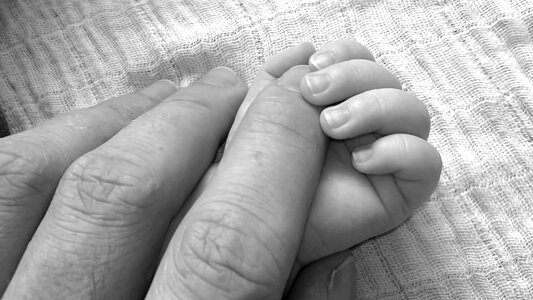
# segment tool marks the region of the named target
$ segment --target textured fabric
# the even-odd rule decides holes
[[[425,102],[431,114],[433,127],[430,142],[438,148],[443,157],[444,167],[440,184],[434,196],[414,216],[398,229],[353,248],[357,274],[354,285],[360,299],[533,299],[533,293],[533,158],[533,0],[376,0],[372,1],[318,0],[297,1],[289,0],[226,1],[138,0],[92,1],[36,0],[0,2],[0,103],[12,132],[25,130],[58,113],[96,104],[108,98],[129,92],[162,78],[173,79],[184,87],[212,67],[222,65],[232,67],[249,83],[267,56],[301,41],[312,41],[319,46],[330,40],[343,37],[355,38],[369,47],[378,61],[399,77],[406,88]]]
[[[0,138],[3,137],[4,137],[10,134],[8,126],[3,113],[0,107]]]

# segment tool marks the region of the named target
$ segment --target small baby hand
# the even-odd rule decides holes
[[[425,105],[413,95],[402,90],[399,80],[390,72],[375,62],[373,57],[365,47],[353,40],[339,40],[327,44],[310,58],[309,64],[318,71],[307,74],[301,82],[300,91],[307,101],[319,106],[329,106],[322,111],[320,120],[323,131],[334,140],[330,144],[328,155],[315,199],[304,239],[304,244],[329,245],[325,247],[302,248],[299,257],[304,263],[317,257],[343,250],[366,239],[383,233],[397,226],[413,213],[434,191],[439,180],[442,164],[438,151],[427,142],[430,129],[430,118]]]

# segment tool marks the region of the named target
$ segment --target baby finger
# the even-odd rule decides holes
[[[339,62],[355,59],[363,59],[371,61],[375,60],[372,54],[366,47],[352,39],[339,39],[327,43],[309,58],[309,64],[313,70],[320,70]]]
[[[355,96],[335,106],[329,107],[322,111],[320,119],[322,128],[327,135],[335,139],[348,139],[371,133],[375,133],[379,135],[386,135],[398,133],[402,133],[414,135],[426,140],[430,130],[430,117],[427,109],[423,103],[417,97],[410,93],[401,90],[393,89],[376,89]]]

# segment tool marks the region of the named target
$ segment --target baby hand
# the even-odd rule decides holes
[[[401,90],[401,84],[394,75],[374,61],[373,57],[365,47],[353,40],[338,40],[327,44],[312,56],[308,63],[318,71],[307,74],[301,82],[300,90],[306,101],[319,106],[330,106],[322,111],[320,118],[322,129],[332,140],[304,237],[303,245],[314,245],[314,247],[301,248],[298,257],[303,264],[350,247],[362,241],[390,230],[397,226],[413,213],[434,191],[439,180],[442,164],[438,151],[427,142],[430,129],[430,118],[425,105],[413,95]]]

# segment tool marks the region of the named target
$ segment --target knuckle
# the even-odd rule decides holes
[[[355,82],[355,83],[359,82],[359,81],[361,77],[361,71],[360,66],[361,60],[357,59],[353,60],[347,61],[346,65],[348,73],[351,79],[351,82]],[[346,76],[344,75],[346,74],[341,74],[342,75]]]
[[[249,225],[244,223],[236,214],[229,211],[221,213],[214,213],[206,219],[193,222],[186,233],[178,254],[173,259],[182,263],[178,265],[178,274],[194,273],[201,282],[214,289],[229,293],[235,293],[247,295],[265,295],[279,287],[280,270],[275,258],[266,245],[257,238],[257,233]],[[184,284],[197,286],[198,280],[184,280]]]
[[[30,144],[22,143],[17,143],[16,147],[10,146],[0,146],[0,198],[2,206],[25,206],[34,204],[29,201],[23,201],[26,199],[44,198],[50,195],[51,191],[44,188],[44,181],[49,180],[40,173],[44,169],[43,162],[47,161],[43,156],[43,152]]]
[[[265,138],[270,139],[275,143],[303,147],[314,145],[319,141],[322,134],[317,112],[305,111],[313,108],[298,99],[293,99],[294,95],[281,87],[275,85],[265,88],[263,96],[252,104],[253,108],[249,110],[249,114],[254,116],[249,118],[250,122],[249,126],[243,127],[243,130],[256,132],[260,132]],[[314,112],[317,118],[295,118],[296,114],[312,116]]]
[[[400,134],[396,140],[395,147],[396,145],[397,153],[402,154],[410,153],[408,137],[408,135],[404,134]]]
[[[370,96],[371,102],[370,100],[371,105],[369,105],[370,114],[373,116],[381,116],[385,113],[387,112],[385,100],[382,99],[384,99],[379,91],[380,90],[371,90],[366,93]]]
[[[128,218],[122,218],[116,216],[128,216],[141,214],[151,204],[150,200],[151,196],[158,188],[154,174],[146,167],[125,155],[119,157],[108,153],[98,152],[92,152],[76,160],[69,168],[63,178],[58,192],[61,197],[63,205],[88,217],[88,221],[108,222],[112,224],[116,222],[127,222]]]
[[[409,153],[409,143],[407,139],[407,135],[405,134],[396,134],[389,137],[392,137],[386,140],[388,145],[388,148],[396,155],[394,156],[402,157],[408,153]]]

